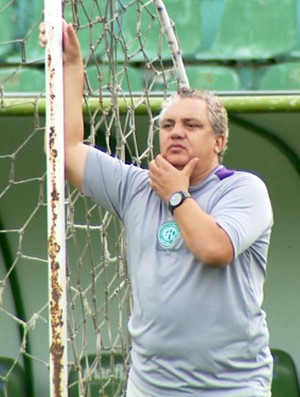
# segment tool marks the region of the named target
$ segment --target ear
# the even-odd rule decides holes
[[[225,137],[224,135],[220,135],[215,138],[216,139],[215,148],[215,152],[219,155],[222,151],[224,147],[226,142],[225,141]]]

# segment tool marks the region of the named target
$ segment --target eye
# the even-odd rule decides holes
[[[161,128],[164,129],[168,129],[172,128],[173,124],[172,122],[168,121],[163,121],[161,125]]]
[[[192,130],[195,129],[200,129],[202,128],[202,124],[194,122],[188,122],[186,125],[188,126],[186,127]]]

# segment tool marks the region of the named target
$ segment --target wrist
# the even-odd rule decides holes
[[[185,191],[177,191],[173,193],[172,194],[169,199],[168,206],[169,209],[173,216],[173,214],[175,209],[179,207],[187,198],[191,198],[191,196],[189,192]]]
[[[64,59],[63,64],[64,69],[75,71],[79,71],[84,70],[83,61],[80,57],[79,59],[73,60],[75,59],[70,60]]]

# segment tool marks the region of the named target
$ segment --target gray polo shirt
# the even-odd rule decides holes
[[[84,177],[84,194],[92,198],[95,202],[116,215],[124,222],[126,230],[128,263],[133,292],[134,308],[128,325],[132,340],[132,364],[130,372],[131,380],[144,392],[154,397],[198,396],[205,397],[259,397],[269,396],[272,371],[272,359],[268,345],[269,336],[264,312],[261,308],[271,227],[273,223],[272,210],[267,190],[261,179],[252,174],[244,172],[228,172],[221,165],[202,182],[190,188],[191,195],[203,210],[214,217],[219,226],[227,232],[234,248],[234,259],[231,264],[221,269],[205,266],[194,257],[187,248],[181,236],[180,230],[167,207],[152,190],[149,184],[148,172],[132,165],[127,165],[95,149],[89,148]]]

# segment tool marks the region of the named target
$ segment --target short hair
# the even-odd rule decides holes
[[[213,131],[216,136],[224,135],[225,140],[224,147],[222,151],[219,155],[220,162],[222,161],[224,154],[227,149],[229,136],[228,119],[228,115],[226,110],[220,98],[214,93],[209,91],[192,89],[184,87],[177,92],[171,95],[163,102],[159,117],[160,121],[164,113],[172,104],[177,98],[193,98],[203,100],[207,103],[208,115],[209,120]]]

